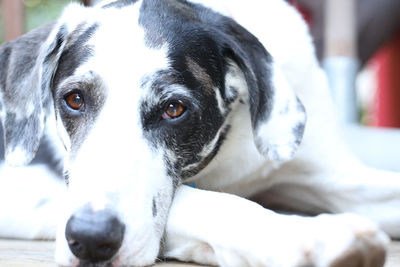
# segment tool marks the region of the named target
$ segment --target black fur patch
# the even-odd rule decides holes
[[[225,76],[228,69],[229,61],[233,60],[242,70],[249,88],[250,110],[253,127],[257,127],[259,122],[268,119],[272,105],[273,94],[271,80],[271,57],[258,40],[251,34],[231,19],[204,7],[181,0],[148,0],[143,2],[140,11],[139,23],[145,30],[146,45],[153,48],[160,48],[167,43],[169,57],[175,82],[183,86],[190,92],[192,99],[179,96],[175,96],[187,106],[187,110],[184,116],[176,120],[167,121],[161,120],[162,105],[152,108],[150,114],[142,111],[148,111],[147,103],[143,103],[141,110],[143,119],[142,123],[148,139],[155,144],[161,145],[170,150],[175,155],[175,159],[166,159],[171,175],[178,178],[188,178],[198,172],[210,162],[217,152],[224,138],[223,133],[213,152],[206,157],[200,157],[199,153],[215,136],[224,123],[229,112],[229,106],[234,100],[228,99],[225,86]],[[219,90],[227,108],[227,114],[221,114],[213,89]],[[154,86],[161,93],[166,84],[159,83]],[[198,167],[189,171],[181,172],[185,167],[192,165]],[[210,87],[214,87],[209,95]]]
[[[57,87],[60,82],[67,77],[72,76],[76,69],[81,65],[86,62],[88,58],[92,56],[92,48],[86,44],[87,42],[99,27],[99,24],[95,23],[86,29],[81,34],[82,28],[86,25],[84,24],[79,25],[69,37],[71,39],[76,39],[72,43],[68,43],[68,40],[66,40],[67,44],[60,57],[58,67],[53,80],[53,88]],[[78,35],[78,37],[75,36]]]
[[[49,48],[49,50],[45,58],[43,63],[45,64],[49,64],[56,56],[58,52],[59,52],[61,48],[63,43],[65,42],[66,34],[67,34],[66,27],[65,25],[61,25],[56,35],[56,37],[52,44]]]
[[[171,101],[180,101],[186,107],[186,111],[180,118],[163,120],[162,115],[168,100],[160,103],[149,103],[145,101],[141,104],[140,111],[142,119],[142,124],[145,136],[153,146],[158,147],[166,148],[174,154],[174,159],[166,157],[165,159],[166,163],[169,167],[169,175],[179,180],[181,178],[181,169],[186,166],[201,160],[198,155],[203,149],[205,145],[211,142],[224,122],[225,118],[221,113],[219,109],[215,94],[211,95],[206,94],[199,86],[190,87],[190,84],[197,83],[194,77],[174,77],[175,73],[168,79],[162,79],[163,83],[157,78],[154,79],[154,83],[147,87],[150,95],[162,95],[164,90],[170,91],[169,86],[173,86],[177,81],[190,92],[189,96],[177,94],[170,96]],[[163,72],[162,76],[167,75]],[[167,81],[171,81],[170,85]]]
[[[220,135],[216,143],[216,144],[208,155],[202,157],[198,157],[195,167],[185,170],[181,172],[180,176],[182,180],[185,180],[195,175],[205,168],[212,160],[217,154],[225,139],[230,129],[230,128],[229,124]]]

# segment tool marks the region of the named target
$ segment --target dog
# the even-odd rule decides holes
[[[210,265],[231,266],[383,266],[389,237],[400,238],[400,174],[367,168],[351,154],[342,141],[326,78],[317,61],[307,27],[298,13],[283,0],[220,1],[216,0],[108,0],[89,8],[71,3],[57,21],[38,28],[14,41],[2,45],[0,52],[0,110],[3,129],[5,160],[0,169],[0,236],[5,238],[56,239],[55,261],[62,266],[148,266],[163,258]],[[264,208],[278,204],[288,209],[317,216],[288,215]],[[264,207],[248,199],[261,192],[264,197]]]

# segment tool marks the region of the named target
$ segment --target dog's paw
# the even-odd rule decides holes
[[[310,236],[310,242],[306,241],[302,249],[302,258],[296,266],[314,266],[345,267],[380,267],[384,265],[389,239],[385,233],[380,230],[377,226],[368,220],[353,214],[342,214],[338,215],[323,215],[316,217],[314,222],[310,224],[315,230],[308,229],[313,232]]]
[[[219,266],[253,266],[286,267],[310,266],[317,267],[380,267],[384,265],[386,252],[390,239],[371,222],[356,215],[348,214],[341,215],[323,215],[313,218],[299,218],[290,222],[286,221],[279,225],[275,225],[276,230],[263,232],[262,230],[251,238],[243,238],[240,244],[214,247],[215,255]]]

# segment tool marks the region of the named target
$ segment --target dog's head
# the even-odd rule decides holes
[[[229,130],[230,114],[240,105],[247,105],[250,115],[254,142],[259,152],[271,160],[282,161],[292,158],[302,138],[305,121],[304,109],[271,57],[257,39],[234,21],[205,8],[178,0],[161,0],[125,1],[121,0],[89,9],[74,4],[69,6],[57,23],[46,26],[2,47],[0,51],[0,109],[5,135],[6,160],[12,164],[26,164],[34,157],[47,121],[55,119],[59,137],[66,151],[65,174],[71,193],[67,217],[58,237],[58,259],[67,265],[89,261],[98,262],[111,260],[115,263],[140,266],[153,263],[158,254],[168,212],[177,185],[200,172],[212,161]]]

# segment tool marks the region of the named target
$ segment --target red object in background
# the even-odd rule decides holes
[[[312,16],[311,12],[299,4],[298,4],[296,0],[290,0],[289,3],[298,10],[301,14],[303,18],[306,22],[306,23],[310,25],[312,21]]]
[[[380,127],[400,127],[400,30],[393,40],[379,50],[373,59],[373,64],[377,64],[377,78],[378,92],[377,90],[374,112],[375,110],[373,125]]]

